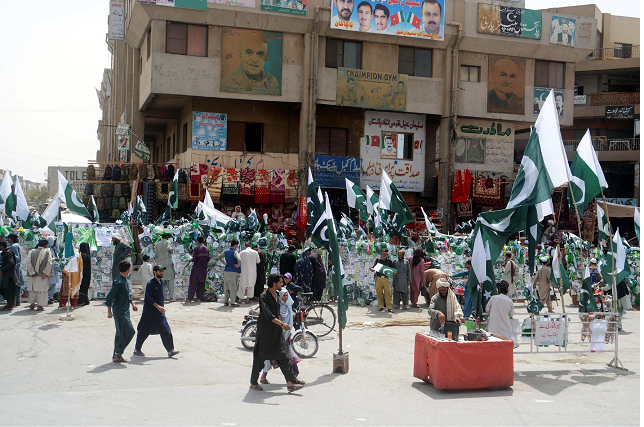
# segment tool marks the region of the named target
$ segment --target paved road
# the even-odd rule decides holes
[[[629,372],[606,367],[612,354],[515,354],[515,384],[509,389],[453,392],[440,391],[412,376],[414,334],[428,330],[426,326],[371,328],[351,327],[344,332],[345,349],[350,352],[350,371],[347,375],[332,374],[332,352],[337,349],[337,336],[323,337],[318,355],[300,363],[301,376],[308,384],[299,392],[288,396],[280,371],[271,371],[268,378],[274,382],[259,393],[248,388],[252,354],[241,347],[238,330],[246,308],[228,308],[216,303],[188,304],[175,302],[167,305],[168,317],[180,355],[175,359],[168,359],[158,336],[151,336],[144,346],[145,358],[133,358],[129,364],[110,363],[114,328],[101,302],[95,300],[92,305],[75,310],[76,321],[59,322],[60,311],[52,308],[38,314],[22,306],[11,314],[0,314],[1,359],[0,391],[1,425],[298,425],[339,425],[362,426],[406,425],[519,425],[532,426],[555,425],[639,425],[640,384],[640,312],[629,312],[624,321],[624,330],[620,335],[620,357]],[[348,314],[350,322],[375,322],[393,318],[372,308],[351,307]],[[427,312],[423,310],[396,313],[394,318],[424,319]],[[132,314],[135,326],[140,316],[140,312]],[[132,355],[133,343],[126,350],[126,356]],[[525,306],[517,304],[516,311],[525,312]]]

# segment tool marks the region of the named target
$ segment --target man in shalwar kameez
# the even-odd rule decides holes
[[[251,242],[246,242],[244,250],[240,252],[241,273],[240,276],[240,285],[238,293],[239,298],[245,298],[245,302],[248,304],[253,296],[257,275],[257,266],[260,262],[260,258],[258,252],[251,247]]]
[[[123,352],[134,336],[135,332],[130,319],[130,314],[129,307],[131,303],[134,312],[138,310],[132,301],[127,281],[127,277],[131,266],[127,260],[123,260],[119,265],[119,276],[114,280],[111,288],[106,297],[105,304],[108,308],[108,318],[114,318],[116,331],[114,343],[114,349],[112,361],[119,363],[128,361],[122,357]]]
[[[198,244],[193,251],[191,262],[193,263],[190,278],[187,301],[192,302],[196,292],[197,300],[204,301],[205,286],[207,275],[207,269],[210,258],[210,253],[208,249],[204,244],[204,237],[200,235],[197,239]]]
[[[43,306],[47,304],[48,300],[49,279],[53,266],[51,252],[47,247],[49,242],[42,238],[38,243],[38,247],[30,251],[26,260],[27,273],[29,277],[28,284],[28,302],[33,310],[37,304],[37,310],[40,311],[44,310]]]
[[[174,265],[172,261],[172,245],[169,239],[172,235],[168,232],[164,232],[162,235],[162,239],[156,243],[154,249],[156,261],[156,264],[161,266],[166,267],[163,282],[167,286],[169,295],[169,302],[174,301],[175,285],[175,272]]]
[[[119,233],[112,234],[112,242],[115,247],[113,255],[112,280],[114,280],[118,278],[120,274],[119,269],[120,264],[125,258],[131,254],[131,248],[127,245],[121,241],[121,237]]]

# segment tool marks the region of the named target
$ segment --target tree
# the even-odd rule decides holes
[[[42,185],[34,189],[29,190],[25,195],[29,206],[41,212],[50,197],[46,186]]]

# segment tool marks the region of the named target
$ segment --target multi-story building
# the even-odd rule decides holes
[[[433,0],[396,2],[337,0],[283,1],[267,0],[195,0],[181,3],[204,10],[164,6],[148,1],[125,0],[124,40],[107,40],[113,59],[111,69],[105,71],[99,97],[104,114],[98,129],[100,143],[98,162],[142,161],[128,151],[119,152],[116,125],[126,123],[132,127],[130,149],[139,138],[146,144],[154,163],[173,161],[181,167],[200,164],[239,168],[297,170],[302,196],[309,167],[315,168],[317,182],[343,201],[344,177],[378,189],[382,169],[389,174],[412,206],[422,205],[443,218],[444,229],[451,229],[452,223],[474,217],[483,208],[504,205],[503,182],[513,180],[521,146],[515,147],[515,134],[533,125],[547,90],[556,89],[561,126],[573,126],[577,110],[573,107],[577,66],[597,49],[598,21],[593,14],[524,10],[524,1]],[[478,197],[456,206],[451,201],[455,170],[469,169],[475,178],[493,178],[486,182],[474,179]]]

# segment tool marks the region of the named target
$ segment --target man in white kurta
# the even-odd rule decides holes
[[[47,247],[48,241],[42,238],[38,243],[38,247],[30,251],[26,260],[27,273],[29,277],[28,284],[28,302],[32,310],[38,304],[38,311],[44,310],[43,306],[47,305],[48,300],[49,278],[53,266],[51,252]]]
[[[511,332],[510,317],[514,315],[514,305],[512,300],[507,296],[508,290],[508,283],[503,280],[497,284],[498,295],[493,295],[486,304],[485,312],[489,314],[487,329],[488,332],[502,336],[507,338],[511,338]]]
[[[257,266],[260,262],[260,258],[258,252],[251,247],[251,243],[247,242],[244,250],[240,252],[241,268],[239,298],[245,297],[246,303],[249,303],[250,299],[254,294],[254,288],[257,277]]]
[[[162,266],[166,268],[163,279],[164,284],[168,287],[169,299],[170,303],[174,300],[175,286],[175,271],[172,259],[172,245],[170,241],[171,234],[165,231],[162,235],[162,239],[156,243],[154,249],[156,261],[156,265]]]
[[[506,281],[509,284],[508,295],[512,300],[515,291],[514,278],[518,267],[517,266],[512,259],[513,255],[511,251],[507,251],[505,254],[505,260],[503,264],[502,276],[502,280]]]

